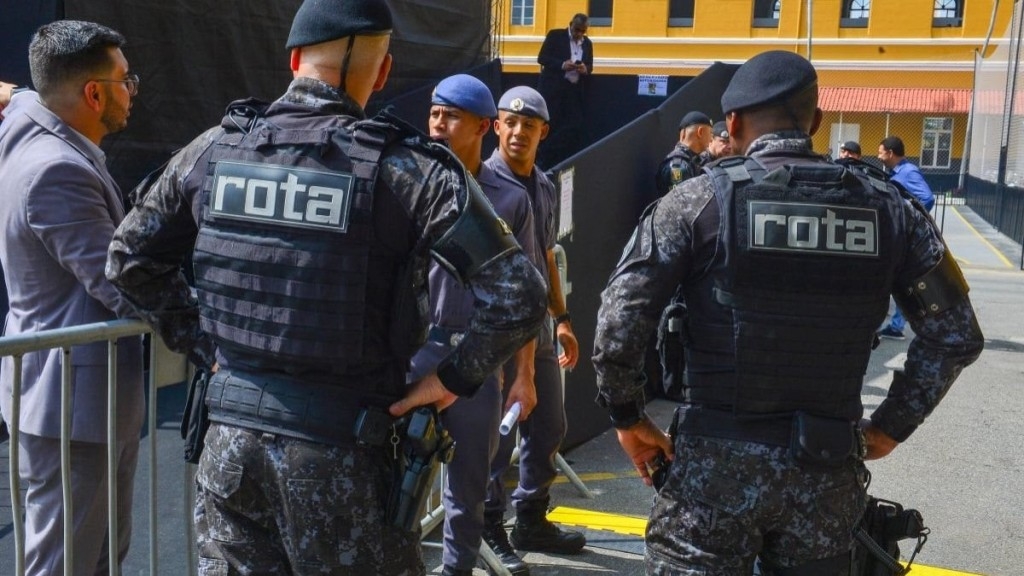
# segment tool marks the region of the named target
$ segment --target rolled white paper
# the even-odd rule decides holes
[[[502,436],[507,435],[518,420],[521,413],[522,406],[520,402],[515,402],[505,414],[499,426],[499,431]]]

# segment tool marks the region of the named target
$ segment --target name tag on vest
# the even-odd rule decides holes
[[[297,228],[327,230],[342,233],[347,232],[352,196],[353,178],[351,174],[312,170],[283,166],[220,161],[215,166],[213,187],[210,199],[210,208],[212,216],[280,225]]]
[[[878,256],[878,214],[876,210],[870,209],[818,204],[762,201],[750,201],[748,205],[749,224],[748,247],[753,250],[767,250],[855,256]]]

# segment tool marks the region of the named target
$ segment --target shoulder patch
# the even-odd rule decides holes
[[[352,197],[353,175],[345,173],[311,170],[297,167],[226,161],[216,162],[210,205],[210,215],[215,218],[227,218],[296,228],[325,230],[338,233],[347,233]]]

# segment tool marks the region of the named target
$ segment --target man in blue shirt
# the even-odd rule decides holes
[[[898,136],[888,136],[880,142],[877,155],[890,175],[891,180],[897,183],[909,192],[930,212],[935,202],[933,193],[918,167],[905,158],[905,149],[903,141]],[[901,340],[905,338],[903,330],[907,322],[897,306],[892,316],[889,324],[879,331],[879,337]]]

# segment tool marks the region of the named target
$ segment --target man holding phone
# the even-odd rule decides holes
[[[568,29],[558,28],[548,32],[538,56],[541,72],[537,88],[548,104],[551,132],[541,147],[538,163],[545,169],[578,151],[585,144],[585,92],[587,81],[593,69],[593,44],[586,35],[590,21],[586,14],[578,13],[571,20]]]

